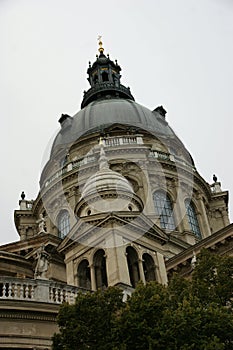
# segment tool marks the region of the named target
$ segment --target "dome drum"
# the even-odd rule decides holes
[[[110,190],[106,190],[99,193],[90,195],[86,198],[82,198],[77,205],[75,209],[75,213],[77,217],[82,217],[101,213],[120,212],[141,212],[143,209],[143,204],[141,200],[137,195],[133,194],[129,194],[128,192],[120,190],[116,191]]]
[[[132,100],[134,100],[133,96],[131,94],[130,89],[122,85],[117,86],[113,83],[98,83],[93,87],[86,92],[84,93],[84,97],[82,102],[81,107],[82,108],[86,107],[88,104],[96,99],[96,98],[97,93],[100,100],[102,96],[103,100],[105,98],[113,98],[111,97],[118,98],[124,98]]]

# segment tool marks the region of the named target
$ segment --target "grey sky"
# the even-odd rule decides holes
[[[193,156],[197,169],[207,182],[212,182],[212,176],[215,172],[224,189],[228,189],[233,196],[232,128],[233,104],[233,2],[229,0],[121,0],[115,1],[39,0],[0,0],[0,38],[1,52],[0,57],[1,141],[1,228],[0,243],[16,240],[18,236],[13,223],[13,210],[17,208],[21,191],[24,190],[28,199],[35,199],[39,189],[38,185],[44,153],[49,142],[59,127],[58,120],[61,113],[74,114],[79,110],[84,90],[88,88],[86,72],[89,60],[93,62],[97,51],[97,35],[102,34],[105,51],[113,59],[117,59],[122,68],[122,82],[131,89],[136,101],[152,109],[162,104],[167,111],[167,120]],[[233,200],[230,204],[231,219],[233,217]]]

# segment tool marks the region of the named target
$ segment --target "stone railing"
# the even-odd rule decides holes
[[[149,157],[159,159],[157,160],[166,161],[170,161],[184,166],[189,168],[194,171],[196,171],[196,168],[192,165],[181,158],[175,155],[168,153],[160,151],[152,150],[151,149],[149,156]]]
[[[60,304],[63,302],[67,302],[73,304],[77,296],[78,292],[86,292],[85,289],[65,284],[47,280],[24,279],[9,277],[0,277],[0,300],[13,300],[30,301],[51,303]]]
[[[46,180],[44,187],[48,187],[51,183],[57,179],[61,178],[63,175],[68,173],[73,170],[77,169],[90,163],[96,162],[95,161],[99,158],[94,155],[87,155],[86,157],[74,160],[65,164],[62,169],[60,169],[54,173],[51,177]],[[110,137],[103,139],[103,143],[105,147],[112,147],[128,145],[141,145],[143,144],[143,140],[141,135],[125,135],[127,136],[122,136]]]
[[[134,144],[141,145],[143,144],[143,140],[141,135],[125,135],[127,136],[123,136],[109,137],[105,139],[103,139],[104,146],[107,147],[111,147],[127,145]]]
[[[97,161],[96,160],[95,156],[91,155],[84,158],[79,158],[81,159],[74,160],[68,163],[61,169],[60,169],[56,172],[49,178],[46,181],[44,186],[46,187],[48,186],[55,180],[62,177],[62,175],[63,175],[71,171],[89,163]]]

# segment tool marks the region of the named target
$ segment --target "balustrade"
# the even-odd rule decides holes
[[[152,150],[151,149],[149,156],[163,161],[170,161],[175,163],[180,164],[192,169],[194,171],[196,170],[195,167],[190,164],[181,158],[172,154],[160,151]]]
[[[77,295],[79,291],[85,292],[85,290],[77,287],[55,282],[54,281],[42,280],[25,279],[6,277],[0,277],[0,300],[18,300],[46,302],[51,303],[60,304],[64,302],[68,302],[69,304],[73,304]]]
[[[68,173],[74,169],[80,168],[82,166],[96,161],[96,156],[94,155],[89,155],[85,157],[78,159],[74,161],[74,160],[65,165],[64,167],[53,174],[45,183],[45,187],[49,186],[53,181],[59,178],[63,175],[67,173]],[[105,148],[106,147],[113,147],[132,144],[133,145],[139,145],[143,144],[143,140],[141,136],[139,135],[125,135],[127,136],[113,137],[109,137],[103,140]]]
[[[12,279],[12,280],[0,278],[0,299],[34,299],[34,293],[35,283],[26,282],[18,280],[16,280]]]
[[[128,136],[110,137],[103,140],[104,144],[106,147],[110,147],[119,146],[127,144],[127,145],[132,144],[143,144],[143,142],[142,137],[138,136],[130,135],[126,135]]]

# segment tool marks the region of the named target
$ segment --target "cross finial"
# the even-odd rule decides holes
[[[103,53],[104,52],[104,48],[101,46],[103,45],[102,41],[102,37],[100,34],[97,39],[98,39],[99,49],[98,49],[100,53]]]

